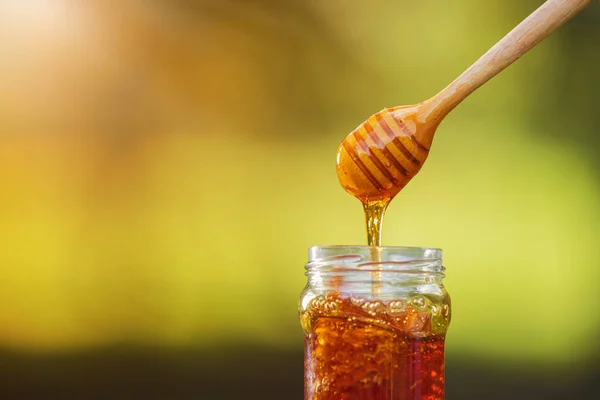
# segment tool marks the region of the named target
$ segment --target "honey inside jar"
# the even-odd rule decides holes
[[[435,317],[431,310],[434,306],[418,308],[401,300],[382,301],[369,301],[361,297],[342,297],[334,294],[323,297],[318,297],[311,302],[302,317],[304,329],[313,333],[305,336],[305,357],[307,373],[305,377],[305,400],[386,400],[415,399],[442,400],[444,396],[444,334],[434,333],[434,327],[443,332],[449,318],[448,308],[438,308]]]
[[[307,270],[308,282],[300,300],[300,319],[304,331],[305,351],[305,400],[443,400],[445,391],[444,358],[445,335],[451,318],[450,298],[442,284],[444,267],[441,262],[441,251],[434,249],[380,247],[379,262],[372,262],[372,248],[365,246],[332,246],[323,248],[312,248]],[[377,291],[372,290],[372,282],[377,282]]]

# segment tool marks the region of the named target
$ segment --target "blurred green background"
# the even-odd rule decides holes
[[[334,157],[338,143],[365,118],[384,107],[416,103],[438,92],[543,1],[539,0],[366,1],[340,0],[157,0],[138,1],[0,0],[0,397],[8,399],[251,399],[302,399],[302,335],[296,312],[309,245],[366,243],[361,204],[341,190],[335,174]],[[384,244],[442,247],[447,271],[446,285],[453,299],[453,319],[447,341],[447,399],[557,399],[593,397],[592,383],[599,378],[600,284],[600,134],[600,4],[594,4],[459,106],[438,129],[431,155],[422,171],[391,204],[384,224]]]

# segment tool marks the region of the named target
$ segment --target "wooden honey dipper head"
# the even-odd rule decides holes
[[[340,145],[337,152],[336,165],[339,181],[347,192],[360,199],[363,203],[375,201],[391,200],[419,171],[427,158],[439,118],[429,121],[421,111],[426,109],[421,104],[410,106],[387,108],[373,115],[350,133]]]
[[[436,129],[447,114],[470,94],[529,50],[591,2],[593,0],[548,0],[503,38],[456,79],[439,93],[425,102],[410,106],[387,108],[373,115],[347,136],[338,148],[336,161],[338,178],[345,190],[366,204],[376,202],[387,204],[420,170],[428,155]]]

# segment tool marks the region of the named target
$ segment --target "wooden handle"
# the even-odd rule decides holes
[[[449,112],[470,94],[520,57],[542,40],[589,4],[593,0],[548,0],[497,43],[447,87],[435,96],[424,103],[424,110],[429,120],[433,119],[438,120]]]

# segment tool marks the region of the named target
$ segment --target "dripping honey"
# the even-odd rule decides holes
[[[363,203],[363,207],[365,214],[367,233],[368,246],[381,246],[382,234],[382,228],[383,218],[389,201],[385,200],[379,200],[375,201],[370,201]]]
[[[372,116],[352,132],[340,145],[337,153],[336,164],[338,178],[343,188],[362,202],[365,214],[368,246],[381,246],[383,218],[386,209],[390,202],[420,170],[428,155],[431,143],[437,124],[418,119],[418,106],[398,107],[385,109]]]

